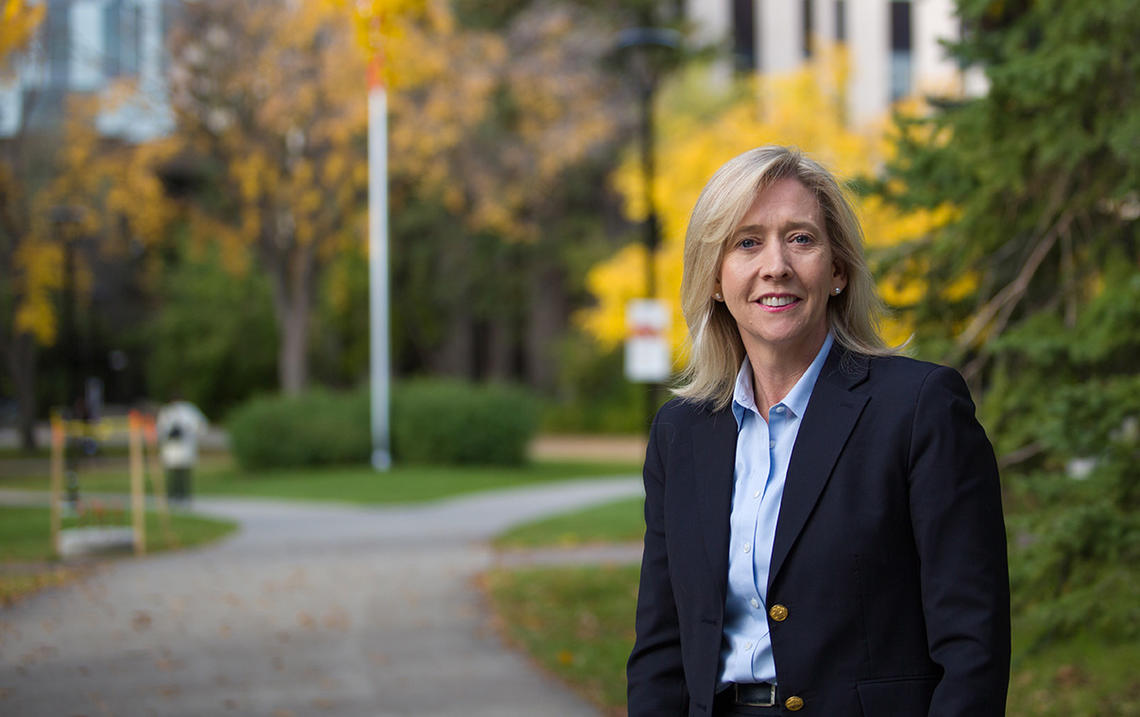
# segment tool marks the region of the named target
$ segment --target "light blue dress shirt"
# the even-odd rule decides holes
[[[766,592],[775,531],[789,462],[800,424],[816,382],[834,340],[830,332],[814,360],[784,399],[770,408],[767,423],[756,407],[751,368],[746,356],[737,377],[732,406],[738,429],[734,474],[734,487],[731,511],[728,578],[721,656],[720,684],[734,683],[778,682],[767,620]]]

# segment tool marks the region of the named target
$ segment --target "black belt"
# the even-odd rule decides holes
[[[717,703],[730,704],[747,706],[770,707],[777,705],[777,688],[775,684],[765,682],[761,683],[732,683],[727,688],[717,695]]]

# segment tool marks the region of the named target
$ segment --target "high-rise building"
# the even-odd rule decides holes
[[[166,96],[164,36],[175,5],[171,0],[41,0],[47,6],[44,18],[30,47],[13,60],[11,76],[0,78],[0,138],[14,136],[24,128],[48,127],[62,120],[66,98],[73,93],[97,93],[102,101],[96,123],[102,133],[137,142],[169,132],[173,125]],[[109,90],[127,82],[131,90],[121,97]]]
[[[732,49],[732,68],[736,71],[779,72],[794,69],[812,56],[816,43],[841,43],[847,47],[851,62],[848,90],[848,113],[857,125],[883,115],[893,101],[917,92],[954,92],[972,94],[985,91],[984,78],[976,71],[963,71],[946,52],[940,41],[957,39],[961,30],[952,0],[686,0],[686,16],[696,25],[698,41],[730,45]],[[727,63],[718,72],[723,75],[728,70]]]

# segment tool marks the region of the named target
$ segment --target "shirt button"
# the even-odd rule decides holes
[[[744,649],[748,650],[752,649],[753,645],[753,643],[749,641],[744,643]]]
[[[743,547],[743,549],[745,553],[749,553],[751,550],[751,543],[745,543]]]
[[[754,492],[753,497],[755,499],[759,499],[761,496],[761,491],[758,490]]]
[[[760,607],[760,601],[756,598],[755,597],[750,600],[750,605],[755,609],[759,609]]]
[[[776,406],[773,411],[779,414],[783,414],[785,409],[784,406]]]
[[[774,440],[770,440],[769,444],[770,448],[774,448],[776,445],[776,441]]]

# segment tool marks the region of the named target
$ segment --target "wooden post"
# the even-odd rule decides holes
[[[155,420],[153,416],[147,415],[142,418],[145,440],[144,447],[147,458],[147,470],[151,478],[150,482],[155,496],[155,501],[162,527],[167,548],[176,545],[177,539],[172,529],[166,492],[165,474],[162,468],[159,456],[159,448]]]
[[[129,436],[130,464],[131,499],[131,509],[134,543],[134,550],[136,555],[144,555],[146,550],[145,503],[144,469],[142,447],[142,428],[139,414],[135,411],[130,411],[128,424]]]
[[[50,536],[53,552],[56,557],[62,557],[60,547],[61,509],[60,503],[62,495],[63,476],[64,468],[65,427],[62,418],[54,411],[51,417],[51,449],[50,472]]]

